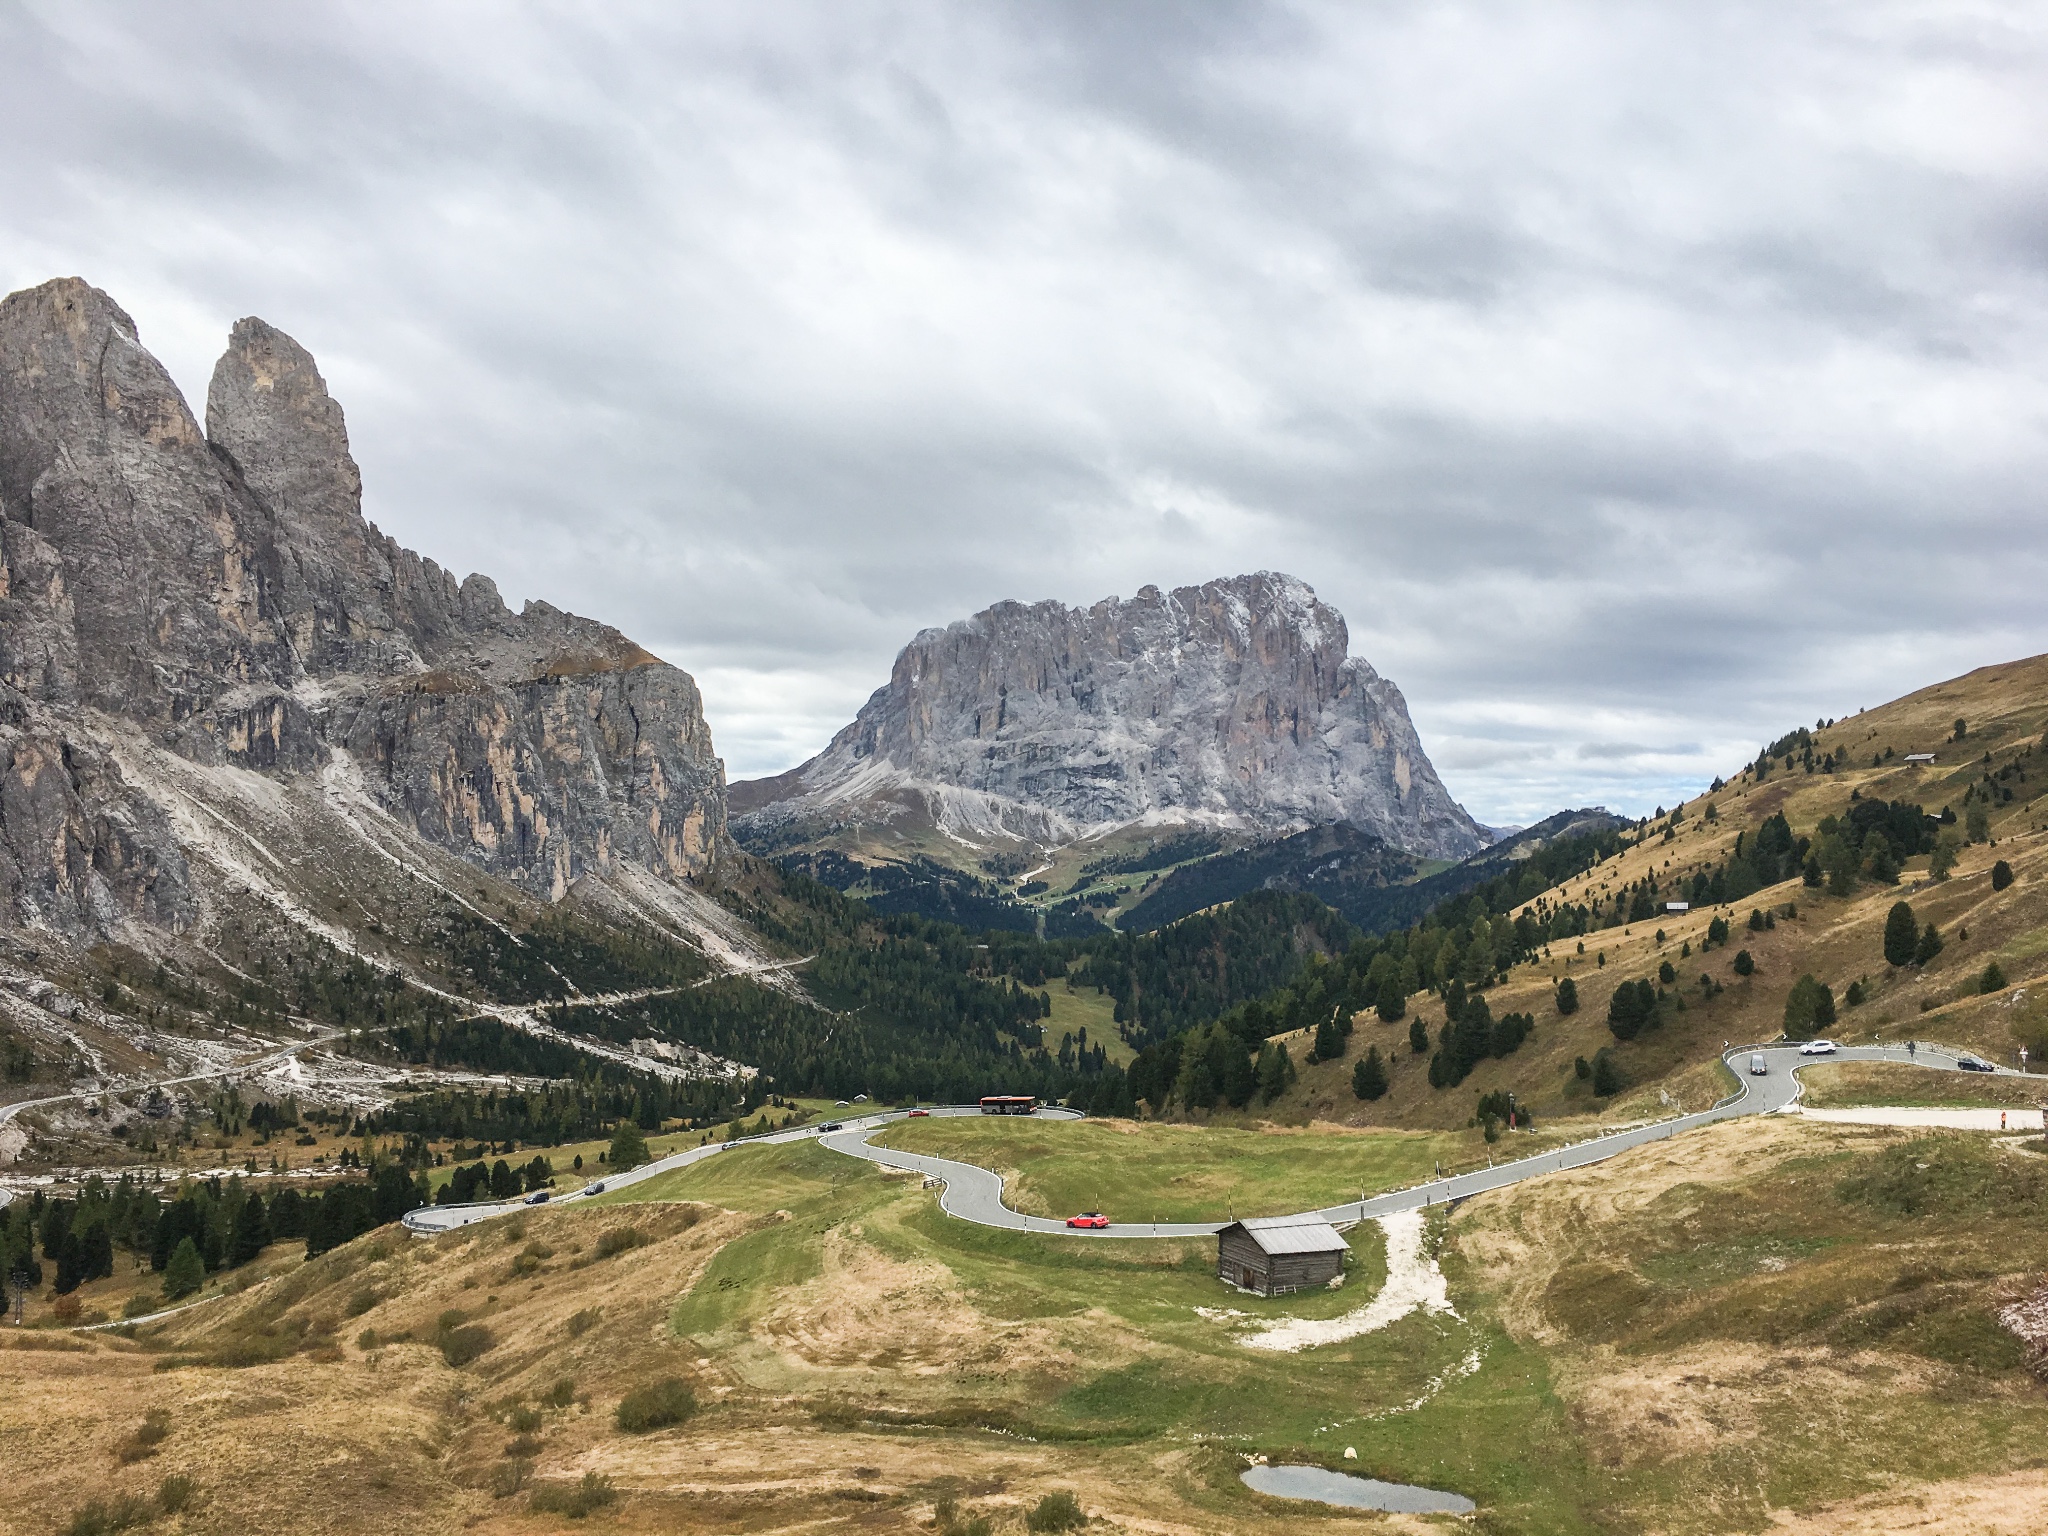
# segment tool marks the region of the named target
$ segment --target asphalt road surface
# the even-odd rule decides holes
[[[1470,1197],[1539,1175],[1588,1166],[1633,1148],[1721,1120],[1783,1110],[1797,1101],[1801,1091],[1794,1069],[1830,1061],[1880,1061],[1910,1064],[1933,1070],[1956,1071],[1959,1052],[1947,1046],[1921,1044],[1911,1053],[1905,1046],[1844,1046],[1831,1056],[1804,1056],[1797,1045],[1734,1047],[1723,1057],[1742,1083],[1741,1092],[1707,1110],[1621,1129],[1533,1156],[1336,1206],[1298,1213],[1299,1219],[1346,1223]],[[1226,1223],[1114,1223],[1107,1229],[1069,1229],[1063,1219],[1024,1215],[1005,1205],[1000,1177],[989,1170],[957,1161],[871,1145],[870,1138],[887,1125],[908,1117],[908,1110],[884,1110],[846,1119],[837,1132],[805,1127],[741,1141],[700,1146],[603,1180],[607,1191],[623,1188],[737,1147],[815,1139],[832,1151],[942,1181],[941,1206],[949,1215],[990,1227],[1087,1239],[1209,1236]],[[523,1201],[425,1208],[407,1214],[404,1224],[421,1235],[444,1231],[518,1210]],[[977,1105],[938,1107],[927,1111],[932,1118],[980,1115]],[[1036,1119],[1080,1119],[1075,1111],[1051,1108],[1037,1110]],[[1748,1071],[1751,1055],[1762,1055],[1768,1071],[1759,1076]],[[586,1198],[580,1191],[548,1203],[573,1204]],[[1999,1075],[2018,1075],[2000,1067]]]

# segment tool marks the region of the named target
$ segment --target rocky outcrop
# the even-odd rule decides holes
[[[69,278],[9,296],[0,306],[0,669],[17,723],[0,726],[0,833],[0,919],[96,933],[119,915],[174,925],[190,913],[181,860],[166,824],[122,784],[110,744],[128,724],[193,761],[288,775],[321,772],[337,752],[352,756],[382,806],[435,843],[539,893],[557,896],[582,875],[633,862],[671,879],[706,871],[727,849],[723,779],[694,682],[609,627],[534,602],[513,613],[486,576],[455,577],[384,536],[364,518],[343,415],[306,350],[261,319],[239,321],[211,380],[204,432],[119,305],[84,282]],[[70,789],[51,774],[69,762]]]
[[[1349,652],[1345,620],[1295,577],[1261,573],[1073,609],[1056,602],[998,604],[970,619],[921,633],[898,655],[890,680],[818,757],[780,778],[733,786],[737,832],[765,846],[828,833],[832,827],[921,813],[954,837],[1061,840],[1129,823],[1204,823],[1270,834],[1346,821],[1407,852],[1456,859],[1483,847],[1487,836],[1444,789],[1421,747],[1398,689]]]

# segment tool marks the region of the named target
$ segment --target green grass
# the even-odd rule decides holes
[[[1136,1056],[1131,1047],[1120,1038],[1114,1016],[1114,1000],[1106,993],[1087,988],[1070,990],[1063,979],[1053,979],[1044,989],[1051,1001],[1052,1014],[1043,1021],[1048,1048],[1056,1052],[1062,1034],[1088,1030],[1088,1046],[1102,1045],[1109,1063],[1124,1067]]]
[[[963,1161],[1003,1173],[1008,1204],[1023,1212],[1053,1216],[1100,1208],[1118,1222],[1202,1220],[1282,1214],[1337,1204],[1428,1177],[1436,1162],[1470,1157],[1471,1136],[1452,1133],[1318,1129],[1277,1131],[1119,1122],[937,1118],[893,1124],[875,1138],[876,1144]]]

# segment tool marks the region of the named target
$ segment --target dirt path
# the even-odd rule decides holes
[[[1309,1347],[1340,1342],[1382,1329],[1414,1312],[1456,1315],[1448,1299],[1446,1278],[1434,1257],[1424,1253],[1425,1211],[1411,1210],[1377,1218],[1386,1239],[1388,1279],[1368,1305],[1330,1320],[1288,1319],[1264,1325],[1241,1340],[1247,1348],[1292,1353]]]

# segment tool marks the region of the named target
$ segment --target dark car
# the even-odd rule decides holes
[[[1961,1070],[1975,1072],[1992,1072],[1996,1069],[1989,1063],[1973,1056],[1963,1055],[1958,1058],[1958,1066]]]
[[[606,1186],[602,1180],[587,1186],[582,1193],[587,1196],[593,1196],[603,1193]]]
[[[835,1121],[822,1124],[819,1128],[820,1134],[839,1131],[844,1128],[842,1122]]]
[[[528,1205],[536,1205],[547,1202],[550,1198],[550,1192],[542,1190],[526,1197],[524,1203]]]

